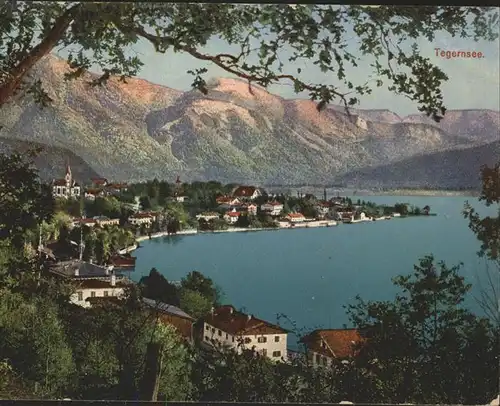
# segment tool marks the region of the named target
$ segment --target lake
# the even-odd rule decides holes
[[[410,274],[419,258],[432,252],[437,260],[443,260],[450,266],[463,262],[462,273],[473,283],[477,283],[478,274],[485,272],[486,262],[475,255],[480,246],[461,214],[465,199],[478,206],[476,198],[456,197],[424,197],[362,196],[358,198],[382,204],[405,202],[422,207],[428,204],[437,216],[405,218],[354,224],[341,224],[337,227],[253,232],[243,232],[178,236],[141,242],[142,247],[134,253],[137,258],[136,271],[132,276],[137,281],[155,266],[168,280],[178,281],[190,271],[197,270],[210,277],[223,289],[226,302],[271,322],[277,322],[277,313],[284,313],[300,327],[309,329],[318,328],[341,328],[349,321],[342,306],[352,302],[358,293],[364,300],[384,300],[393,298],[396,291],[391,282],[393,276]],[[470,294],[466,305],[479,312],[478,306]],[[482,208],[481,213],[495,212],[492,208]]]

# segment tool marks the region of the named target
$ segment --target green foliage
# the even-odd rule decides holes
[[[157,301],[176,306],[180,305],[179,293],[177,287],[169,282],[162,274],[160,274],[156,268],[152,268],[148,276],[145,276],[140,279],[139,284],[143,296]]]
[[[53,304],[40,298],[29,300],[17,294],[2,289],[0,293],[0,328],[2,339],[0,345],[0,358],[9,359],[12,367],[19,371],[23,371],[23,379],[38,387],[36,394],[41,397],[51,397],[64,395],[75,372],[71,349],[67,343],[63,328],[59,319],[57,309]]]
[[[182,401],[191,399],[194,388],[191,379],[191,374],[192,366],[190,360],[190,352],[177,333],[174,327],[161,323],[157,323],[154,327],[154,341],[162,344],[162,368],[160,372],[159,383],[159,398],[163,398],[167,401]]]
[[[198,271],[191,271],[186,277],[181,279],[181,288],[184,289],[200,293],[203,297],[207,298],[212,305],[216,305],[220,304],[221,296],[222,294],[220,290],[214,283],[210,278],[206,277]]]
[[[87,217],[101,216],[105,216],[111,218],[119,218],[121,214],[121,202],[115,197],[112,196],[108,197],[98,197],[93,201],[85,201],[85,210]]]
[[[497,261],[500,265],[500,162],[493,167],[484,167],[481,169],[482,185],[482,191],[479,200],[489,206],[496,205],[498,208],[496,217],[487,216],[483,218],[480,215],[468,202],[465,205],[463,213],[465,218],[469,220],[469,227],[474,233],[481,243],[481,248],[478,254],[484,256],[493,261]]]
[[[370,94],[374,86],[370,83],[353,83],[345,73],[358,66],[361,57],[353,55],[347,44],[354,33],[361,54],[374,58],[372,66],[377,88],[385,84],[390,90],[404,95],[418,104],[420,110],[438,120],[446,111],[442,101],[441,84],[448,79],[445,73],[423,56],[415,41],[422,37],[432,42],[437,32],[446,32],[466,38],[494,40],[498,37],[497,10],[483,7],[453,8],[440,6],[412,7],[393,7],[281,5],[191,4],[95,3],[77,2],[66,5],[55,1],[46,2],[42,8],[38,3],[19,1],[2,6],[0,49],[2,75],[0,79],[0,105],[4,104],[23,88],[44,106],[51,101],[38,80],[29,82],[27,72],[40,58],[59,47],[70,49],[68,60],[73,71],[65,76],[68,80],[79,77],[94,64],[104,72],[92,85],[103,85],[111,75],[118,75],[123,81],[137,74],[143,63],[137,55],[129,56],[126,50],[142,39],[151,43],[157,52],[164,53],[168,51],[183,52],[201,61],[214,64],[231,74],[265,87],[278,82],[287,81],[293,85],[296,93],[307,92],[312,100],[318,101],[318,110],[334,100],[341,100],[346,107],[357,104],[359,95]],[[299,68],[296,74],[286,69],[285,62],[311,61],[324,72],[334,75],[338,80],[336,86],[303,82]],[[210,54],[202,50],[210,39],[219,37],[230,48],[237,47],[233,54]],[[204,94],[209,90],[203,77],[208,70],[203,67],[189,70],[194,77],[193,86]],[[287,49],[289,56],[282,54]]]
[[[360,347],[360,354],[355,361],[357,368],[367,373],[361,381],[366,391],[358,394],[357,398],[367,402],[401,403],[405,402],[461,404],[487,402],[497,392],[498,374],[498,334],[488,321],[474,316],[461,305],[470,287],[459,274],[459,266],[449,268],[442,262],[435,264],[433,256],[426,256],[415,266],[413,275],[395,277],[394,283],[401,291],[392,302],[365,302],[358,297],[356,304],[348,306],[348,313],[353,324],[363,332],[367,341]],[[484,380],[481,385],[482,394],[478,399],[478,392],[470,393],[470,385],[462,386],[461,382],[468,382],[471,376],[482,376]],[[470,343],[484,358],[473,357]],[[490,375],[485,375],[487,369]]]
[[[211,309],[213,304],[210,299],[203,295],[202,293],[185,288],[183,288],[180,293],[180,307],[187,313],[196,319],[198,319],[208,314]]]
[[[33,165],[33,159],[38,151],[28,151],[27,157],[17,153],[9,155],[0,154],[0,208],[0,239],[9,238],[20,249],[25,231],[34,229],[41,221],[50,219],[54,205],[50,189],[40,183],[37,172]]]

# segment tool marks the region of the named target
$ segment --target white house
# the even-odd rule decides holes
[[[91,307],[91,302],[87,299],[114,297],[120,298],[124,294],[127,283],[123,281],[116,281],[116,275],[112,274],[107,278],[96,278],[75,280],[76,290],[70,297],[70,302],[83,307]]]
[[[116,218],[115,219],[111,219],[105,216],[97,216],[93,218],[96,222],[96,224],[102,227],[110,225],[119,225],[120,220]]]
[[[226,346],[235,349],[239,352],[244,348],[253,350],[276,361],[286,361],[287,357],[287,338],[288,332],[281,327],[235,310],[233,306],[225,305],[212,310],[210,314],[203,319],[203,331],[202,342],[208,345],[217,345]]]
[[[261,209],[262,211],[267,213],[272,216],[278,216],[283,212],[284,206],[283,204],[282,204],[277,201],[272,201],[261,205]]]
[[[199,220],[209,221],[212,220],[217,219],[221,216],[217,213],[213,212],[206,212],[208,213],[203,213],[196,215],[196,219]]]
[[[154,216],[149,213],[136,213],[134,214],[128,218],[129,223],[135,225],[141,225],[143,224],[150,225],[152,224],[154,220]]]
[[[104,191],[99,189],[87,189],[84,194],[84,197],[86,200],[93,201],[98,197],[104,197],[105,195]]]
[[[303,222],[306,220],[304,215],[301,213],[290,213],[285,217],[289,222],[294,223],[298,223]]]
[[[257,210],[258,208],[255,204],[251,203],[249,204],[244,204],[240,206],[240,209],[245,210],[248,214],[255,215],[257,214]]]
[[[359,344],[364,341],[358,330],[354,329],[318,329],[303,337],[300,341],[305,345],[307,358],[311,365],[315,367],[320,366],[330,366],[335,359],[340,360],[344,360],[354,356],[358,348]]]
[[[263,195],[262,190],[258,188],[253,186],[240,186],[233,190],[232,195],[234,197],[239,199],[250,200],[254,200],[259,197]]]
[[[329,214],[330,210],[330,204],[329,204],[326,202],[320,202],[316,205],[316,209],[320,217],[324,217]]]
[[[223,196],[216,198],[216,201],[220,208],[230,208],[236,206],[238,206],[242,203],[239,199],[231,197]]]
[[[241,214],[238,210],[237,212],[236,209],[232,209],[234,210],[229,211],[223,216],[224,220],[230,224],[233,224],[237,222]]]
[[[72,227],[82,226],[93,227],[97,225],[97,221],[95,219],[91,218],[73,218],[72,221]]]
[[[64,179],[58,179],[53,181],[52,188],[52,193],[54,197],[59,198],[78,198],[81,192],[81,188],[72,177],[71,169],[68,163],[66,167],[66,173]]]

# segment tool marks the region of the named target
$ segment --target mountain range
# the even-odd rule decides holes
[[[333,105],[318,113],[315,102],[303,99],[287,100],[240,80],[219,78],[210,81],[207,96],[195,90],[183,92],[136,78],[128,79],[125,84],[113,77],[105,86],[93,87],[87,83],[98,75],[90,73],[70,82],[63,79],[68,67],[65,61],[52,55],[42,59],[31,75],[41,79],[45,89],[53,100],[49,107],[41,108],[25,97],[0,109],[0,150],[5,151],[22,149],[33,143],[44,146],[44,153],[36,162],[43,178],[49,180],[63,175],[65,163],[69,162],[77,179],[83,182],[96,175],[119,181],[137,181],[155,178],[173,180],[178,174],[183,181],[206,180],[264,185],[282,184],[332,184],[341,182],[351,186],[376,184],[380,186],[434,186],[446,188],[478,185],[479,166],[499,159],[500,112],[489,110],[450,110],[439,124],[421,115],[402,117],[388,110],[351,110],[348,115],[343,108]]]

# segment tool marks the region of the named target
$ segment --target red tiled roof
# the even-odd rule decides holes
[[[150,218],[155,217],[149,213],[135,213],[135,214],[130,217],[133,218]]]
[[[330,206],[331,205],[327,202],[322,202],[318,203],[318,206],[321,207],[329,208]]]
[[[170,314],[161,314],[157,316],[161,322],[167,324],[172,325],[179,333],[183,338],[189,341],[192,339],[192,331],[193,325],[192,321],[182,317]]]
[[[221,197],[216,198],[216,202],[220,204],[225,203],[229,203],[236,199],[233,199],[235,198],[225,196],[221,196]]]
[[[273,202],[269,202],[265,203],[265,205],[278,206],[283,206],[283,204],[277,201],[271,201]]]
[[[356,345],[364,341],[364,338],[362,337],[357,329],[329,329],[325,330],[316,330],[301,339],[301,340],[308,348],[310,350],[321,354],[327,356],[341,359],[350,357],[355,355]]]
[[[106,187],[109,189],[118,189],[127,188],[127,184],[125,183],[115,183],[111,184],[108,184]]]
[[[118,266],[131,265],[135,265],[136,261],[136,257],[127,257],[119,255],[115,255],[110,258],[110,261],[112,265]]]
[[[252,186],[240,186],[233,192],[233,196],[238,197],[249,197],[253,195],[257,188]]]
[[[102,184],[107,183],[107,179],[103,178],[92,178],[91,181],[95,184]]]
[[[288,217],[293,218],[302,218],[305,216],[301,213],[290,213],[289,212]]]
[[[231,217],[239,217],[241,213],[239,212],[228,212],[225,214]]]
[[[57,179],[53,181],[53,185],[56,186],[65,186],[66,184],[66,180],[64,179]]]
[[[236,311],[232,305],[226,305],[214,309],[213,313],[205,317],[204,321],[212,326],[217,328],[232,335],[252,335],[275,334],[283,334],[288,333],[288,331],[279,326],[273,324],[257,318],[253,316],[249,318],[246,314]]]
[[[95,188],[91,188],[86,190],[86,193],[93,194],[98,194],[102,192],[102,190],[100,189]]]

